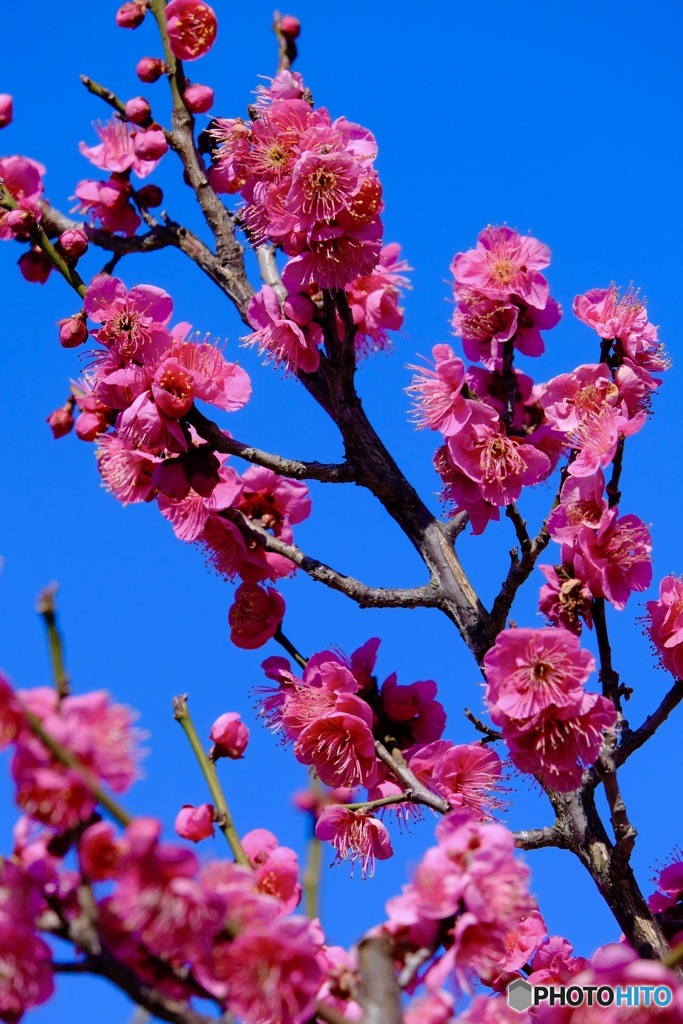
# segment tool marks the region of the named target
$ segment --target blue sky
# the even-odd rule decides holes
[[[622,508],[653,525],[655,578],[683,570],[679,512],[683,496],[678,439],[683,432],[680,320],[680,7],[672,3],[601,2],[510,3],[319,3],[303,0],[292,11],[303,23],[298,67],[319,103],[367,126],[377,135],[385,200],[385,239],[399,241],[415,272],[394,354],[367,360],[358,377],[364,404],[412,482],[435,510],[438,482],[430,466],[436,438],[416,431],[407,419],[407,363],[449,338],[449,265],[455,252],[470,247],[485,224],[506,222],[550,245],[554,255],[548,278],[566,313],[542,361],[521,360],[522,368],[541,380],[598,358],[592,333],[568,315],[574,294],[615,281],[641,287],[674,361],[647,427],[626,445]],[[140,708],[140,725],[150,733],[144,778],[126,800],[132,812],[159,815],[170,829],[179,804],[207,799],[199,773],[171,715],[171,697],[186,690],[200,732],[225,710],[240,710],[253,732],[247,759],[221,772],[240,829],[269,826],[283,843],[303,850],[306,823],[290,806],[291,791],[306,784],[306,771],[256,722],[249,688],[261,681],[260,656],[231,648],[225,619],[233,590],[207,570],[199,553],[179,543],[153,506],[123,508],[101,488],[91,448],[72,437],[54,443],[44,420],[79,373],[79,355],[61,350],[54,322],[78,308],[71,293],[55,276],[44,288],[24,283],[14,266],[19,246],[0,246],[0,298],[3,314],[1,446],[4,499],[1,506],[0,663],[19,687],[48,682],[47,657],[33,601],[43,585],[58,580],[68,665],[77,691],[106,687],[121,701]],[[24,45],[4,47],[0,91],[15,95],[15,123],[0,134],[0,154],[23,153],[47,164],[46,192],[55,205],[68,210],[76,182],[91,175],[77,142],[95,140],[90,123],[109,114],[77,81],[82,72],[112,87],[123,99],[143,92],[163,116],[168,106],[163,82],[141,88],[133,71],[139,57],[160,52],[150,23],[126,34],[114,26],[115,3],[88,4],[75,20],[70,8],[40,0],[33,10],[49,49],[31,64]],[[383,637],[378,672],[398,671],[401,683],[434,677],[449,715],[448,736],[463,743],[474,737],[461,708],[481,706],[480,676],[451,625],[435,612],[365,612],[303,577],[284,584],[287,634],[307,653],[334,643],[349,652],[373,634]],[[153,282],[174,295],[176,317],[225,340],[253,378],[254,398],[243,411],[222,421],[239,439],[295,457],[333,460],[341,455],[336,431],[298,386],[238,345],[244,329],[224,298],[177,253],[127,258],[118,269],[128,285]],[[304,550],[373,585],[410,585],[425,579],[411,546],[369,496],[351,487],[312,486],[314,514],[295,534]],[[217,115],[242,115],[260,76],[273,73],[275,58],[269,2],[237,5],[215,0],[220,36],[212,54],[189,69],[193,79],[215,87]],[[655,866],[682,840],[670,794],[682,767],[675,723],[623,772],[623,792],[640,833],[633,860],[646,892]],[[397,855],[369,880],[349,879],[347,867],[337,868],[324,879],[323,919],[331,941],[349,943],[382,917],[384,900],[401,885],[433,836],[432,819],[393,839]],[[588,878],[566,853],[546,851],[528,855],[537,895],[551,931],[565,934],[583,955],[619,934]],[[658,703],[669,678],[655,667],[638,623],[646,596],[635,595],[622,615],[610,615],[618,670],[635,692],[628,710],[636,724]],[[495,594],[515,537],[505,522],[459,544],[462,558],[485,603]],[[171,154],[152,178],[164,187],[169,214],[196,227],[200,223]],[[513,828],[550,822],[546,801],[522,777],[507,820]],[[58,1000],[33,1014],[37,1024],[57,1022],[83,998],[83,981],[60,978]],[[122,1020],[127,1001],[92,982],[102,1024]],[[536,625],[537,575],[512,613],[519,625]],[[521,504],[532,525],[539,524],[553,497],[545,484]],[[9,783],[0,790],[0,848],[8,850],[13,819]],[[94,274],[105,261],[95,253],[83,261],[84,274]],[[224,855],[219,837],[199,850],[206,857]]]

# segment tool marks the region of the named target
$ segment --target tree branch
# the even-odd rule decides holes
[[[658,707],[645,721],[641,726],[634,730],[626,730],[622,733],[621,740],[614,753],[614,762],[617,767],[621,766],[633,753],[650,739],[683,699],[683,679],[677,679],[671,688],[666,694]]]
[[[283,542],[235,509],[228,509],[222,514],[235,523],[242,532],[256,541],[264,549],[284,556],[314,579],[354,600],[362,608],[397,607],[404,608],[427,607],[436,607],[438,603],[435,587],[431,584],[410,589],[390,588],[372,588],[349,576],[345,576],[318,560],[308,556],[294,545]]]
[[[375,740],[375,749],[379,758],[392,772],[398,781],[402,783],[411,793],[410,798],[412,802],[425,805],[442,814],[447,813],[451,808],[449,803],[444,799],[433,793],[421,784],[409,767],[398,748],[390,750],[379,740]]]
[[[403,1018],[401,1004],[401,995],[394,968],[391,941],[387,935],[366,937],[358,944],[358,953],[362,987],[360,1000],[364,1010],[362,1024],[402,1024]]]
[[[349,463],[331,464],[316,462],[306,462],[284,458],[245,444],[229,436],[194,406],[184,418],[185,422],[194,427],[197,432],[215,451],[234,455],[248,462],[270,469],[279,475],[299,480],[308,479],[331,483],[353,482],[355,475],[354,467]]]
[[[513,834],[518,848],[526,851],[550,847],[566,848],[566,843],[556,826],[550,826],[537,829],[521,830]]]

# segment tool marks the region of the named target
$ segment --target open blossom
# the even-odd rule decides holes
[[[678,678],[683,677],[683,579],[671,574],[663,579],[660,584],[659,598],[646,603],[647,614],[646,630],[665,668]]]
[[[360,862],[362,877],[372,876],[376,859],[384,860],[392,856],[393,852],[388,831],[380,821],[368,814],[362,814],[339,805],[330,805],[323,809],[316,824],[315,833],[318,839],[330,842],[337,851],[337,857],[340,861],[348,858],[353,866],[356,861]]]
[[[351,694],[339,694],[332,709],[322,716],[314,719],[301,731],[294,748],[295,757],[302,763],[314,766],[321,780],[330,787],[362,785],[366,787],[373,785],[377,777],[377,761],[372,730],[372,712],[367,704]]]
[[[174,56],[181,60],[191,61],[205,55],[212,47],[216,37],[217,27],[216,15],[212,8],[201,0],[170,0],[166,7],[165,13],[170,46]]]
[[[502,725],[503,738],[510,751],[511,760],[520,770],[534,775],[545,785],[559,792],[570,792],[581,785],[583,768],[595,762],[600,752],[605,732],[614,728],[616,721],[616,711],[611,701],[597,694],[585,693],[579,703],[547,710],[525,721],[517,721],[501,717],[492,709],[492,718]]]
[[[119,233],[126,237],[132,236],[142,222],[131,202],[132,190],[129,182],[113,176],[107,181],[84,180],[78,183],[75,189],[75,196],[79,202],[77,209],[82,213],[88,215],[93,223],[99,223],[103,229],[112,233]]]
[[[595,660],[589,652],[580,648],[578,638],[565,630],[556,628],[526,629],[517,628],[506,630],[499,634],[493,647],[487,653],[484,659],[484,666],[487,682],[487,698],[489,705],[494,706],[510,718],[527,719],[542,712],[551,705],[558,708],[576,704],[583,697],[583,685],[595,668]]]
[[[173,338],[167,327],[173,311],[173,303],[171,297],[161,289],[150,285],[139,285],[128,290],[121,279],[102,274],[95,277],[86,291],[84,302],[85,312],[90,319],[101,325],[94,333],[98,341],[107,348],[113,349],[124,359],[136,358],[141,361],[156,351],[162,352],[173,344]]]
[[[630,514],[618,518],[619,508],[614,508],[605,513],[597,530],[583,526],[574,541],[573,563],[577,577],[583,580],[594,597],[605,597],[618,611],[624,608],[632,592],[641,592],[648,588],[652,579],[651,551],[652,545],[650,534],[645,524],[637,516]]]
[[[0,961],[3,965],[3,978],[0,987],[0,1019],[14,1024],[23,1016],[24,1012],[47,1001],[54,992],[52,953],[47,943],[30,929],[3,915],[0,919]]]
[[[592,629],[592,602],[593,596],[583,581],[573,576],[573,566],[565,565],[537,565],[547,582],[541,587],[539,595],[539,609],[551,625],[562,627],[579,636],[582,631],[582,620]]]
[[[109,490],[124,504],[150,500],[156,492],[151,479],[158,461],[157,457],[147,452],[128,446],[117,434],[103,434],[99,438],[96,454],[98,466],[105,487]]]
[[[369,275],[355,278],[347,288],[347,297],[354,321],[358,328],[355,338],[356,352],[360,355],[387,347],[389,343],[387,332],[399,330],[403,323],[403,309],[398,305],[402,289],[411,287],[404,273],[411,269],[405,261],[400,259],[400,246],[394,242],[383,247],[377,265]]]
[[[158,158],[146,159],[139,154],[135,146],[136,131],[126,122],[115,116],[106,124],[98,123],[94,124],[95,130],[100,139],[100,143],[90,148],[84,141],[79,144],[80,151],[94,166],[107,171],[120,174],[131,168],[138,177],[145,178],[157,167]]]
[[[511,228],[503,227],[489,227],[480,233],[476,249],[457,254],[451,267],[457,285],[476,289],[488,298],[505,300],[514,297],[538,309],[544,309],[548,303],[549,291],[547,282],[540,271],[550,264],[550,252],[547,246],[528,236],[521,236]]]
[[[546,524],[550,537],[559,542],[567,542],[572,540],[584,526],[597,530],[609,506],[605,494],[605,478],[599,469],[594,475],[586,477],[568,477],[562,486],[559,503],[551,512]]]
[[[440,431],[446,437],[452,436],[464,426],[471,414],[471,406],[462,394],[466,381],[465,365],[455,354],[452,348],[446,345],[436,345],[432,350],[434,361],[434,369],[409,366],[416,372],[407,391],[413,398],[415,406],[415,419],[418,426]]]
[[[319,345],[322,340],[322,332],[317,325],[309,323],[300,324],[293,318],[288,317],[281,309],[279,300],[272,286],[264,285],[260,291],[251,299],[248,310],[248,318],[251,326],[255,329],[253,333],[245,337],[245,343],[258,343],[260,353],[266,352],[276,364],[282,364],[291,372],[314,372],[318,367],[320,362]]]
[[[432,680],[419,681],[408,685],[401,685],[397,683],[396,673],[392,673],[383,683],[380,692],[381,709],[390,722],[394,723],[397,743],[401,747],[415,743],[429,743],[440,738],[446,723],[446,715],[442,704],[436,700],[437,684]]]

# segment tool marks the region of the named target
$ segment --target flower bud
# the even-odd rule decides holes
[[[11,95],[7,94],[0,94],[0,129],[7,126],[11,123],[13,116],[13,99]]]
[[[82,311],[77,314],[59,321],[59,341],[63,348],[74,348],[84,343],[88,337],[88,330],[85,321],[85,313]]]
[[[27,234],[32,230],[35,225],[36,221],[35,215],[32,210],[24,209],[18,209],[10,210],[6,216],[5,223],[11,230],[17,234]]]
[[[211,48],[215,40],[217,28],[216,15],[212,8],[202,0],[170,0],[166,7],[167,31],[171,50],[176,58],[183,60],[194,60],[206,54]]]
[[[130,99],[125,105],[125,115],[128,120],[137,125],[142,125],[151,118],[151,110],[150,105],[147,100],[140,96]]]
[[[74,425],[74,418],[72,414],[72,403],[67,403],[66,405],[52,412],[46,421],[49,425],[52,431],[54,439],[57,439],[68,434],[72,429]]]
[[[210,109],[214,101],[214,91],[208,86],[199,84],[195,84],[187,87],[184,94],[184,101],[187,108],[193,113],[205,113]]]
[[[79,259],[88,249],[88,236],[81,228],[72,228],[62,233],[59,238],[59,244],[62,251],[67,259],[75,261]]]
[[[168,151],[168,145],[163,131],[159,125],[153,124],[150,128],[137,132],[133,138],[133,146],[136,156],[142,160],[155,161],[161,158]]]
[[[119,9],[116,14],[116,24],[120,27],[128,29],[134,29],[138,27],[144,19],[146,12],[146,4],[137,2],[125,2]]]
[[[83,412],[77,417],[75,425],[75,432],[79,439],[85,441],[94,441],[99,435],[107,430],[108,424],[106,416],[106,411]]]
[[[214,744],[210,752],[211,759],[215,761],[220,757],[228,757],[232,759],[238,759],[242,757],[249,741],[249,731],[236,712],[231,712],[221,715],[214,723],[210,732],[210,738]]]
[[[18,261],[18,265],[21,273],[25,280],[31,283],[38,283],[42,284],[46,282],[52,269],[52,265],[49,260],[38,247],[34,247],[25,253],[24,253]]]
[[[163,201],[163,193],[160,187],[153,184],[147,184],[136,191],[136,198],[139,205],[144,208],[154,208],[160,206]]]
[[[202,804],[197,807],[190,805],[184,805],[175,819],[175,829],[178,835],[195,843],[201,840],[215,835],[213,824],[215,811],[211,804]]]
[[[138,63],[136,67],[136,72],[140,80],[145,83],[153,83],[157,81],[165,71],[165,63],[159,58],[144,57]]]
[[[281,19],[279,27],[282,34],[287,36],[291,39],[296,39],[300,34],[301,28],[300,21],[295,16],[289,15],[284,15]]]

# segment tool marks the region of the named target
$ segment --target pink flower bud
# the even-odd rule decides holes
[[[52,269],[52,264],[38,247],[33,247],[18,260],[18,265],[21,273],[25,280],[31,283],[38,283],[42,284],[46,282]]]
[[[63,348],[74,348],[84,343],[88,337],[88,330],[85,321],[85,314],[82,312],[68,318],[58,321],[59,331],[59,341]]]
[[[181,60],[194,60],[206,54],[211,48],[215,40],[217,28],[216,15],[212,8],[201,0],[171,0],[166,7],[167,30],[171,49],[175,57]]]
[[[136,195],[137,201],[143,208],[157,207],[161,205],[163,201],[163,191],[157,186],[152,184],[148,184],[137,190]]]
[[[13,99],[11,95],[7,94],[0,94],[0,129],[7,126],[11,123],[13,116]]]
[[[131,122],[137,125],[142,125],[151,118],[151,110],[150,105],[144,97],[139,96],[131,99],[125,104],[125,116]]]
[[[249,730],[241,721],[239,714],[232,712],[221,715],[214,723],[210,732],[210,738],[214,744],[210,753],[211,759],[215,761],[220,757],[228,757],[232,759],[238,759],[242,757],[249,741]]]
[[[93,441],[102,433],[106,431],[108,425],[105,412],[93,411],[95,412],[83,412],[77,417],[75,425],[75,432],[79,439],[85,441]]]
[[[285,610],[285,601],[274,588],[264,589],[256,584],[247,582],[242,584],[236,591],[234,601],[228,613],[228,620],[231,630],[230,639],[239,649],[252,650],[262,646],[273,637],[282,621]]]
[[[59,238],[59,243],[62,251],[69,260],[77,260],[88,250],[88,236],[81,228],[74,228],[66,231],[61,234]]]
[[[165,63],[159,58],[144,57],[138,63],[136,67],[136,72],[140,80],[145,83],[153,83],[157,81],[165,71]]]
[[[300,35],[301,27],[300,21],[295,16],[289,15],[284,15],[280,22],[280,31],[292,39],[296,39]]]
[[[136,156],[143,160],[155,161],[161,158],[168,150],[168,145],[163,131],[159,125],[153,124],[150,128],[136,133],[133,139],[133,146]]]
[[[16,234],[27,234],[32,230],[35,225],[36,221],[35,215],[32,210],[24,209],[15,209],[9,211],[5,220],[5,224]]]
[[[210,109],[214,101],[214,91],[210,87],[198,84],[194,84],[187,87],[184,94],[184,100],[185,104],[190,111],[194,113],[205,113]]]
[[[209,804],[202,804],[197,807],[190,805],[184,805],[175,819],[175,830],[183,838],[196,842],[215,835],[213,824],[214,818],[214,807]]]
[[[137,2],[125,2],[119,9],[116,14],[116,24],[120,27],[130,29],[134,29],[138,27],[144,19],[146,12],[146,4]]]
[[[46,420],[52,431],[54,439],[57,439],[68,434],[72,429],[74,425],[74,418],[72,414],[72,406],[68,402],[65,406],[54,411],[50,415]]]

